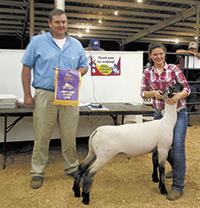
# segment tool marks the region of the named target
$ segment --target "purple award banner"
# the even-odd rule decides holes
[[[55,88],[55,92],[54,103],[52,104],[59,105],[74,105],[78,106],[79,103],[80,93],[81,77],[80,72],[73,70],[65,70],[56,68],[56,75],[54,81]]]

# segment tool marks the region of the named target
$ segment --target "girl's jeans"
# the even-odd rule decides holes
[[[174,130],[174,135],[173,139],[172,148],[169,152],[169,154],[171,155],[167,156],[173,158],[173,165],[172,169],[173,173],[173,179],[172,190],[176,190],[180,192],[182,194],[184,190],[185,184],[184,184],[186,168],[186,164],[185,145],[185,140],[187,128],[187,123],[188,117],[186,108],[184,108],[177,113],[177,121]],[[157,109],[155,113],[154,114],[154,120],[157,120],[162,118],[162,116],[161,111]]]

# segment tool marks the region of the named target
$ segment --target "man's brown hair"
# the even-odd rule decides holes
[[[50,10],[49,17],[50,22],[52,22],[52,19],[54,15],[60,15],[65,14],[66,16],[66,14],[63,10],[59,9],[55,9],[51,11]],[[66,17],[67,19],[67,16]]]

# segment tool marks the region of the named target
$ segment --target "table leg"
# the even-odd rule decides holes
[[[7,116],[5,116],[4,129],[4,138],[3,153],[3,171],[6,167],[6,146],[7,138],[7,134],[24,116],[21,116],[14,121],[11,125],[7,126]]]
[[[114,125],[119,125],[119,123],[117,121],[117,115],[110,115],[110,117],[112,117]]]
[[[124,114],[122,114],[121,126],[122,125],[124,124]]]
[[[4,138],[3,153],[3,171],[5,169],[6,165],[6,147],[7,133],[7,117],[5,117],[4,124]]]

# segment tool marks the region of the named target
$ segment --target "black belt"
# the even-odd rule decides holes
[[[48,91],[50,91],[54,92],[56,90],[42,88],[36,87],[34,88],[36,89],[40,89]]]

